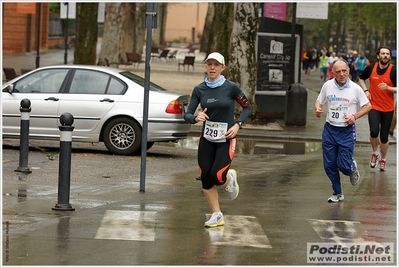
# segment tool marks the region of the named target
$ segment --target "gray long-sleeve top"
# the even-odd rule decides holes
[[[202,109],[207,108],[207,114],[209,118],[208,120],[215,122],[223,122],[228,123],[228,128],[232,127],[235,123],[234,118],[234,101],[237,101],[243,109],[237,121],[244,122],[248,116],[252,108],[252,107],[245,95],[236,83],[226,80],[221,86],[214,88],[208,87],[205,82],[203,82],[195,87],[193,90],[188,108],[184,118],[187,122],[194,124],[196,123],[194,114],[199,104],[200,104]]]

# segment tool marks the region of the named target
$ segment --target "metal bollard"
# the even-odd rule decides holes
[[[29,128],[30,120],[31,104],[30,100],[25,98],[21,100],[20,105],[21,105],[20,109],[21,113],[20,128],[20,150],[19,163],[19,167],[15,170],[13,171],[18,172],[31,173],[32,171],[27,167],[28,163],[29,143]]]
[[[67,211],[74,211],[75,209],[69,204],[70,188],[70,179],[71,159],[72,137],[72,132],[74,128],[72,125],[74,120],[73,116],[69,113],[65,113],[61,115],[60,120],[61,126],[59,126],[60,134],[60,147],[59,166],[58,189],[58,202],[52,210]]]

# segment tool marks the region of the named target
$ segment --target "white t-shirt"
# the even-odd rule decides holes
[[[331,56],[329,57],[327,62],[328,66],[331,66],[334,61],[340,58],[336,57],[338,56],[335,57]]]
[[[327,103],[327,110],[326,121],[334,126],[341,127],[345,127],[349,125],[345,121],[345,117],[356,113],[359,105],[360,108],[369,102],[369,101],[362,89],[358,84],[353,82],[354,81],[349,80],[349,86],[341,90],[334,82],[335,78],[327,81],[322,87],[317,99],[322,106],[325,106]]]

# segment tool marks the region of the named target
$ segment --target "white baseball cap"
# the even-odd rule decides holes
[[[210,59],[214,59],[220,63],[220,64],[225,65],[225,61],[223,55],[221,55],[221,54],[217,52],[214,52],[209,54],[205,61],[206,62]]]

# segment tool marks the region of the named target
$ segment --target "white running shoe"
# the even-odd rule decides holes
[[[332,195],[332,196],[328,198],[328,202],[332,203],[336,203],[340,201],[343,201],[344,200],[344,196],[342,192],[341,194],[336,195]]]
[[[214,212],[211,216],[209,220],[205,222],[204,226],[207,227],[212,227],[223,226],[225,224],[223,214],[222,212]]]
[[[237,180],[237,173],[234,169],[230,169],[228,172],[228,173],[231,177],[229,184],[225,187],[225,189],[228,193],[231,200],[235,199],[238,196],[239,192],[239,186]]]
[[[357,164],[355,160],[353,160],[354,168],[354,169],[351,174],[350,177],[350,181],[353,186],[357,184],[360,180],[360,174],[357,168]]]

